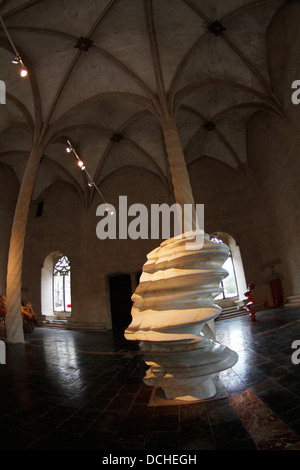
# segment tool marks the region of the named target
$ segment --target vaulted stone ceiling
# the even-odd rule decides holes
[[[34,200],[55,181],[66,180],[74,184],[85,200],[91,196],[74,161],[65,151],[66,138],[70,139],[98,185],[123,166],[138,166],[155,173],[165,185],[170,185],[168,164],[159,120],[165,111],[174,112],[186,160],[188,165],[204,156],[212,157],[235,169],[241,168],[247,160],[246,135],[248,122],[254,112],[260,109],[279,114],[283,113],[279,97],[274,93],[267,58],[266,36],[271,19],[285,1],[277,0],[86,0],[2,0],[0,7],[1,16],[29,71],[29,76],[24,79],[19,77],[16,66],[11,62],[14,53],[4,31],[0,27],[0,79],[6,83],[7,104],[0,107],[0,161],[11,165],[21,180],[35,131],[44,128],[48,142],[39,170],[33,196]]]

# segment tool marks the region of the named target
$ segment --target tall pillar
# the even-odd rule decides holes
[[[7,302],[6,329],[7,342],[16,343],[24,343],[23,322],[21,314],[21,294],[22,272],[23,253],[28,214],[34,185],[39,165],[44,149],[37,145],[34,145],[30,153],[21,185],[17,201],[12,227],[8,257],[7,274],[7,286],[6,290]]]
[[[161,123],[168,160],[171,176],[175,200],[180,205],[185,216],[185,221],[181,220],[183,229],[185,223],[194,230],[198,229],[197,220],[196,208],[191,185],[190,178],[188,172],[184,153],[182,148],[182,144],[179,136],[175,118],[170,116],[166,116]],[[215,327],[213,321],[207,321],[204,329],[209,337],[215,337]],[[184,211],[185,205],[192,205],[192,212]],[[200,232],[204,230],[202,226]],[[189,218],[190,213],[192,217]],[[202,240],[201,236],[198,237]]]
[[[169,164],[175,200],[180,205],[183,210],[185,205],[191,204],[192,208],[192,219],[187,221],[190,227],[194,229],[196,228],[196,220],[195,205],[190,181],[181,142],[178,133],[177,127],[174,118],[166,118],[162,123],[162,128]]]

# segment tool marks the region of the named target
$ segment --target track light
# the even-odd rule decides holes
[[[21,60],[21,57],[20,56],[16,56],[12,61],[13,64],[19,64]]]
[[[20,71],[20,75],[21,77],[25,77],[28,75],[28,71],[24,65],[24,64],[20,55],[18,52],[16,47],[5,25],[1,16],[0,14],[0,21],[2,25],[8,39],[14,51],[15,55],[14,60],[13,58],[12,63],[23,66],[22,67],[22,69]]]
[[[20,72],[20,76],[23,78],[27,76],[28,75],[28,71],[24,68],[22,68]]]
[[[20,55],[16,56],[15,57],[12,61],[13,64],[21,65],[20,76],[22,77],[26,77],[28,74],[28,72],[24,65],[24,64]]]
[[[82,169],[80,170],[85,170],[85,168],[86,168],[84,164],[80,159],[78,162],[78,166]]]
[[[106,206],[105,205],[105,209],[110,215],[114,215],[114,211],[112,207],[108,205],[108,204],[97,186],[88,172],[84,163],[79,157],[76,151],[69,140],[67,140],[66,152],[69,153],[73,153],[75,156],[77,160],[77,164],[82,171],[85,171],[86,174],[88,179],[88,183],[87,183],[89,187],[94,187],[99,194],[103,200]]]

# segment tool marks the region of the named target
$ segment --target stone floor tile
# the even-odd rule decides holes
[[[251,322],[247,316],[232,318],[216,322],[217,339],[239,353],[239,362],[231,369],[223,371],[217,376],[224,390],[224,396],[189,404],[175,403],[164,399],[152,400],[153,394],[156,390],[144,384],[143,380],[147,367],[137,345],[125,340],[122,332],[93,332],[38,328],[26,336],[26,343],[22,345],[7,345],[7,363],[0,366],[0,412],[1,450],[79,450],[157,452],[177,452],[211,450],[245,450],[276,449],[299,450],[300,444],[300,366],[291,362],[291,344],[293,339],[300,339],[299,309],[280,308],[257,313],[255,322]],[[58,354],[57,350],[73,352]]]

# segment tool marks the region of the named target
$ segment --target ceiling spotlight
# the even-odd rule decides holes
[[[28,74],[28,72],[25,67],[21,57],[9,33],[5,25],[1,15],[0,16],[0,22],[2,25],[8,39],[11,45],[15,55],[14,59],[11,61],[15,64],[20,64],[23,68],[20,72],[21,77],[26,77]]]
[[[26,69],[22,68],[20,72],[20,76],[22,77],[26,77],[28,75],[28,71]]]
[[[67,143],[66,152],[69,153],[73,152],[77,160],[77,164],[81,170],[84,170],[87,176],[87,183],[89,187],[94,187],[95,189],[99,194],[103,200],[105,204],[105,209],[110,215],[114,215],[115,212],[113,208],[108,205],[104,197],[89,173],[84,163],[79,157],[76,151],[69,140],[67,140]]]
[[[82,170],[86,169],[85,168],[85,167],[84,163],[80,160],[78,161],[78,165],[81,169]]]
[[[17,56],[16,55],[12,61],[13,64],[20,64],[22,67],[20,71],[20,76],[22,77],[26,77],[28,75],[28,71],[27,70],[24,66],[24,64],[22,60],[20,55]]]
[[[21,60],[21,57],[20,56],[16,56],[12,61],[13,64],[19,64]]]

